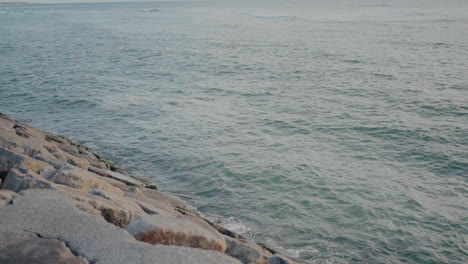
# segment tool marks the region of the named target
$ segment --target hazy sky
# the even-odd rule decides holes
[[[39,3],[83,3],[102,2],[158,2],[158,0],[140,0],[133,1],[129,0],[0,0],[0,2],[18,2]],[[186,0],[159,0],[160,1],[188,1]]]

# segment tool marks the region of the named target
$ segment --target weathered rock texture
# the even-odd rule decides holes
[[[102,263],[208,263],[257,263],[294,263],[291,259],[266,247],[249,242],[239,235],[204,219],[190,209],[184,201],[167,193],[157,191],[154,186],[131,177],[127,173],[110,162],[103,160],[84,146],[76,144],[64,137],[41,131],[4,115],[0,113],[0,263],[69,263],[73,264]]]

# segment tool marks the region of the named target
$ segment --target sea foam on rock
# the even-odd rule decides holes
[[[289,263],[294,263],[280,253],[270,251],[259,245],[245,240],[242,236],[210,222],[191,210],[187,204],[176,196],[156,190],[154,186],[131,177],[122,169],[90,152],[87,147],[77,144],[66,138],[36,129],[0,113],[0,263],[70,263],[75,264],[100,263],[166,263],[170,264],[195,263],[257,264],[278,263],[287,259]]]

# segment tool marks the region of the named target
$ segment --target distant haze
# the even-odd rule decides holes
[[[17,2],[38,3],[90,3],[111,2],[160,2],[162,1],[154,0],[140,0],[136,1],[122,0],[24,0],[18,1],[20,0],[0,0],[0,3]],[[165,0],[166,2],[175,1],[180,1],[178,0]]]

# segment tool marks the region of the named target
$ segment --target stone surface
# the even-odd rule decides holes
[[[48,189],[53,188],[49,182],[33,171],[19,166],[15,166],[14,168],[10,169],[7,175],[3,184],[2,183],[2,188],[16,192],[19,192],[26,189],[33,188]]]
[[[45,238],[58,239],[65,242],[72,252],[76,255],[86,258],[90,263],[109,264],[125,263],[142,264],[150,263],[179,264],[183,263],[192,264],[200,263],[213,264],[223,263],[228,264],[239,264],[240,262],[226,255],[217,252],[190,248],[159,245],[155,246],[135,240],[128,232],[104,221],[101,217],[94,216],[81,211],[75,206],[75,202],[60,192],[53,190],[30,189],[23,192],[22,196],[18,197],[13,205],[2,208],[0,215],[0,242],[9,238],[4,236],[5,232],[22,231],[26,230]]]
[[[123,195],[123,191],[120,189],[100,179],[93,174],[87,171],[80,168],[75,167],[67,165],[54,172],[46,174],[47,179],[53,182],[64,185],[74,188],[89,191],[94,189],[116,194]]]
[[[143,188],[131,187],[129,192],[125,192],[125,197],[131,198],[138,203],[144,206],[150,203],[154,209],[155,208],[157,212],[164,215],[173,216],[178,216],[181,214],[176,210],[181,206],[186,207],[186,204],[179,199],[171,195],[164,193],[159,193],[159,191]],[[152,194],[148,196],[144,195],[143,193]],[[176,206],[173,205],[176,204]]]
[[[17,197],[18,196],[17,193],[9,190],[4,189],[0,189],[0,208],[9,204],[11,204],[13,203],[13,199]]]
[[[276,254],[269,258],[268,259],[267,264],[296,264],[293,261],[283,256],[281,256],[277,254]]]
[[[57,190],[58,190],[65,194],[75,201],[77,208],[90,214],[100,215],[108,222],[120,227],[126,226],[130,221],[135,220],[146,214],[146,213],[138,203],[130,199],[125,199],[124,197],[110,193],[108,193],[98,190],[92,190],[88,192],[81,190],[72,188],[65,186],[55,186]],[[147,206],[151,208],[151,204]]]
[[[212,233],[204,228],[184,217],[170,217],[159,215],[153,215],[141,218],[128,224],[125,229],[139,240],[152,244],[174,245],[198,248],[224,252],[226,248],[226,243],[222,237],[213,235]]]
[[[74,256],[70,250],[66,246],[64,242],[54,239],[49,239],[31,238],[29,239],[23,240],[0,248],[0,263],[5,264],[17,264],[21,263],[36,264],[88,264],[87,260],[81,257]]]
[[[10,169],[16,166],[20,166],[27,169],[37,172],[43,168],[50,166],[50,165],[41,161],[33,159],[27,156],[13,152],[4,148],[0,147],[0,171],[1,175],[6,175]]]
[[[105,170],[91,166],[88,169],[88,170],[104,177],[108,177],[122,182],[129,185],[136,186],[144,186],[144,183],[136,179],[129,176],[124,175],[118,172],[114,172],[109,170]]]
[[[240,240],[231,238],[226,236],[227,248],[225,252],[226,254],[235,258],[239,260],[245,264],[267,264],[267,257],[271,257],[271,253],[263,249],[259,246],[255,244]]]

